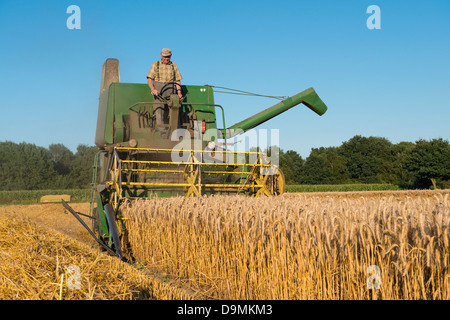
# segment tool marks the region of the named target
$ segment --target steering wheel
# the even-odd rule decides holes
[[[180,85],[176,82],[167,82],[161,89],[160,94],[160,96],[163,92],[167,90],[171,90],[173,87],[168,86],[170,85],[173,85],[174,87],[178,86],[180,86],[180,90],[182,88],[181,85]]]

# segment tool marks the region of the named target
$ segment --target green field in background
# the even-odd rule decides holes
[[[91,189],[67,189],[65,190],[34,190],[0,191],[0,204],[26,204],[39,203],[40,198],[45,195],[52,195],[67,194],[72,196],[71,202],[89,202],[91,194]]]
[[[45,195],[49,195],[68,194],[72,196],[71,202],[90,202],[91,189],[68,189],[66,190],[33,190],[11,191],[0,191],[0,204],[24,204],[39,203],[40,198]],[[359,191],[374,191],[397,190],[401,190],[397,185],[387,184],[346,184],[342,185],[286,185],[286,192],[328,192]]]
[[[356,191],[377,191],[398,190],[402,189],[396,185],[388,184],[345,184],[341,185],[286,185],[286,192],[333,192]]]

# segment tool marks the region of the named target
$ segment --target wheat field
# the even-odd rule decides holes
[[[124,226],[129,257],[193,290],[206,299],[450,299],[449,252],[450,205],[448,191],[334,193],[310,194],[286,194],[280,197],[253,198],[242,196],[210,196],[130,201],[123,205]]]
[[[122,244],[129,260],[125,263],[101,250],[73,216],[64,212],[62,205],[0,206],[0,299],[204,299],[336,299],[382,299],[386,300],[409,299],[435,299],[446,300],[450,298],[449,251],[450,206],[449,201],[450,190],[432,191],[402,191],[340,192],[285,194],[279,197],[211,196],[128,201],[122,205],[124,235]],[[70,267],[75,265],[79,268],[81,284],[79,289],[69,289]],[[76,211],[87,212],[90,204],[71,204]]]

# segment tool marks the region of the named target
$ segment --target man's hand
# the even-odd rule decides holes
[[[152,94],[156,96],[156,95],[160,94],[159,93],[155,88],[153,84],[153,79],[149,78],[147,78],[149,88],[150,88]]]
[[[183,98],[181,90],[181,83],[179,80],[177,81],[176,82],[177,85],[176,85],[178,96],[180,100]]]

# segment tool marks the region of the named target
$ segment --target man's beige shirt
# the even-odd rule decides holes
[[[155,81],[164,82],[171,82],[178,81],[182,79],[182,77],[176,64],[171,61],[167,64],[165,64],[161,61],[155,61],[152,65],[146,77]],[[159,75],[158,72],[158,62],[159,64]]]

